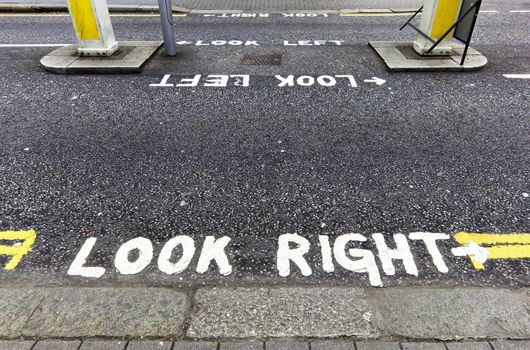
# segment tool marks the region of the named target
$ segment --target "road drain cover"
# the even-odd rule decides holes
[[[269,54],[247,54],[242,57],[241,62],[242,65],[281,65],[282,55],[275,53]]]

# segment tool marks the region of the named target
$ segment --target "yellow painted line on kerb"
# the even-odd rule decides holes
[[[36,239],[37,235],[36,231],[32,230],[26,231],[0,231],[0,255],[10,256],[11,258],[5,266],[4,270],[12,270],[16,268],[24,256],[31,251]],[[2,241],[13,242],[13,244],[8,245],[2,244]]]
[[[486,249],[489,253],[486,259],[519,259],[530,258],[530,233],[513,233],[501,234],[479,233],[472,233],[460,232],[454,235],[454,239],[463,246],[467,246],[471,243],[478,245]],[[474,267],[478,270],[484,269],[484,263],[478,262],[471,255],[471,260]]]
[[[70,15],[66,13],[51,13],[53,14],[39,13],[30,14],[22,13],[0,13],[0,17],[69,17]],[[160,17],[160,15],[155,13],[148,13],[144,14],[110,14],[111,17]],[[173,14],[173,17],[186,17],[188,14],[182,14]]]
[[[340,16],[345,17],[387,17],[406,16],[410,16],[414,14],[414,12],[409,12],[411,13],[340,13]]]

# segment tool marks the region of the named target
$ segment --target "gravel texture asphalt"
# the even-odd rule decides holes
[[[52,75],[42,70],[37,62],[52,48],[34,47],[0,47],[0,104],[0,230],[36,229],[37,243],[15,271],[0,271],[0,280],[6,284],[125,284],[172,285],[289,283],[368,285],[367,276],[338,268],[332,274],[321,270],[317,235],[324,234],[334,238],[354,231],[368,236],[381,231],[390,240],[391,234],[421,231],[452,234],[460,231],[488,233],[529,233],[529,89],[528,80],[504,79],[504,73],[528,73],[530,39],[528,13],[481,14],[472,46],[489,58],[489,65],[481,71],[466,74],[450,73],[389,74],[366,44],[370,40],[411,40],[413,32],[397,30],[406,17],[340,17],[336,15],[311,17],[223,18],[194,15],[175,19],[178,39],[194,44],[181,44],[177,58],[164,57],[161,52],[137,75]],[[155,258],[165,241],[178,234],[195,238],[198,252],[206,235],[231,237],[229,257],[234,269],[230,276],[221,276],[214,266],[204,274],[195,273],[198,253],[194,256],[189,269],[179,275],[164,275],[152,264],[137,275],[120,275],[112,266],[117,249],[129,239],[140,236],[149,238],[155,246]],[[419,271],[418,277],[406,273],[398,261],[396,276],[382,276],[385,286],[437,284],[528,286],[529,259],[488,261],[486,270],[476,271],[466,257],[451,257],[449,241],[439,244],[450,270],[446,275],[435,270],[422,244],[410,242]],[[0,43],[71,43],[73,35],[69,17],[3,17],[0,23]],[[307,256],[314,274],[303,277],[296,268],[288,278],[278,276],[275,263],[278,235],[294,232],[309,239],[312,247]],[[159,81],[168,73],[173,84],[197,74],[250,74],[250,86],[203,87],[157,88],[148,86]],[[159,23],[157,17],[112,17],[119,40],[160,40]],[[84,241],[93,236],[98,240],[87,264],[105,267],[108,272],[99,279],[72,278],[65,274]],[[353,75],[360,86],[353,88],[342,79],[333,87],[314,86],[278,87],[277,75],[323,75]],[[241,66],[241,56],[252,53],[280,53],[283,61],[279,66]],[[255,40],[260,46],[195,46],[198,40]],[[341,40],[343,45],[285,46],[283,40]],[[367,81],[374,76],[387,81],[381,87]],[[373,248],[371,240],[362,247]]]

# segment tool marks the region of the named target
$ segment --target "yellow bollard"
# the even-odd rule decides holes
[[[462,4],[462,0],[424,0],[424,4],[421,17],[419,28],[422,32],[426,34],[435,41],[442,37],[445,32],[457,21]],[[414,43],[414,50],[421,55],[449,55],[452,51],[452,47],[451,42],[454,34],[451,32],[429,54],[428,51],[433,43],[422,35],[418,34],[416,41]]]
[[[68,5],[70,13],[78,39],[78,52],[80,56],[111,56],[118,48],[118,43],[115,38],[111,22],[106,0],[68,0]]]

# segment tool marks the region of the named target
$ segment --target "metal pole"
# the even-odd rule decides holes
[[[164,46],[166,55],[171,56],[175,56],[177,51],[175,40],[175,36],[172,19],[172,13],[171,0],[158,0],[160,12],[161,22],[164,42]]]

